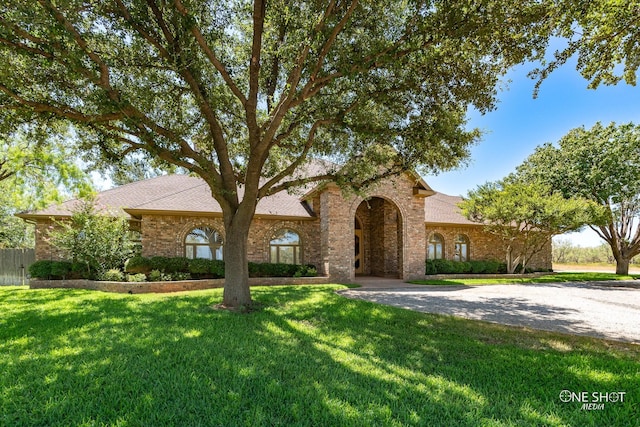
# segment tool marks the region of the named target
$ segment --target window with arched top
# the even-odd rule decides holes
[[[192,230],[185,238],[185,256],[190,259],[199,258],[222,260],[223,258],[223,241],[222,237],[218,231],[209,227],[200,227]]]
[[[444,249],[444,241],[443,237],[439,234],[434,233],[430,237],[428,243],[428,259],[443,259]]]
[[[270,241],[270,262],[274,263],[297,264],[301,264],[301,242],[299,234],[292,230],[288,229],[282,229],[275,234]]]
[[[454,260],[459,261],[469,261],[469,240],[467,236],[461,234],[456,236],[454,243],[455,247],[454,256]]]

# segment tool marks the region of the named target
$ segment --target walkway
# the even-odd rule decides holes
[[[607,283],[578,283],[465,286],[435,286],[411,285],[396,279],[373,278],[367,277],[355,280],[363,287],[339,291],[344,296],[423,312],[443,314],[516,326],[624,341],[640,343],[640,290],[636,287],[620,287]]]

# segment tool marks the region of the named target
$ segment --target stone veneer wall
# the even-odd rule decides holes
[[[455,247],[454,242],[457,235],[461,234],[467,236],[469,240],[469,256],[471,260],[495,260],[504,262],[506,256],[503,243],[498,237],[483,231],[481,226],[461,226],[431,225],[426,226],[425,258],[428,253],[428,241],[433,233],[438,233],[444,238],[444,258],[450,260],[454,259],[454,253]],[[528,266],[543,269],[552,269],[552,260],[551,243],[544,250],[535,255]]]

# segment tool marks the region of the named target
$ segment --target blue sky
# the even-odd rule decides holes
[[[451,195],[466,195],[468,191],[485,182],[498,180],[509,174],[531,154],[537,146],[547,142],[556,142],[570,130],[580,126],[591,127],[598,121],[607,124],[613,121],[620,123],[634,122],[640,124],[640,86],[631,86],[622,82],[615,86],[600,86],[597,90],[587,89],[587,81],[576,71],[574,62],[555,70],[542,85],[537,99],[533,99],[534,82],[526,74],[534,68],[533,64],[521,65],[505,77],[510,80],[505,91],[500,93],[497,109],[483,116],[475,112],[470,113],[469,126],[480,128],[485,133],[481,141],[472,148],[470,165],[461,169],[424,178],[433,189]],[[579,246],[596,246],[603,242],[591,231],[563,236]]]

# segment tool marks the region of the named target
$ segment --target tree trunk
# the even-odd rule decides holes
[[[223,298],[223,305],[228,308],[233,309],[245,310],[251,307],[252,303],[248,278],[248,259],[247,255],[248,241],[248,234],[251,223],[251,214],[247,220],[246,215],[240,215],[236,212],[229,221],[225,217],[225,239],[223,248],[225,265],[225,280]]]
[[[514,261],[513,254],[513,248],[511,244],[510,243],[507,247],[506,252],[506,261],[507,273],[510,274],[515,274],[515,271],[518,265],[518,262],[520,258],[520,256],[516,257]]]
[[[629,269],[630,259],[622,256],[621,256],[617,258],[616,263],[616,274],[619,275],[628,275]]]

